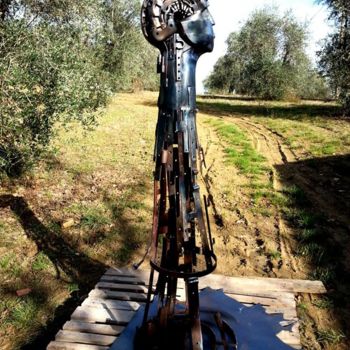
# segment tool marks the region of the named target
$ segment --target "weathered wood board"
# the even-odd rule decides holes
[[[85,301],[74,312],[71,316],[71,320],[64,325],[62,330],[57,333],[55,340],[48,345],[47,350],[108,350],[133,317],[138,309],[146,300],[149,278],[149,271],[145,270],[136,271],[128,268],[110,268],[102,277]],[[263,306],[267,313],[274,314],[279,313],[284,315],[284,326],[293,325],[291,331],[283,331],[277,336],[285,343],[296,349],[301,349],[299,330],[299,323],[297,315],[295,296],[298,293],[323,294],[326,290],[322,282],[264,278],[248,278],[228,277],[220,275],[211,275],[200,279],[200,288],[223,289],[226,294],[247,306],[259,304]],[[184,300],[184,284],[180,282],[178,300]]]

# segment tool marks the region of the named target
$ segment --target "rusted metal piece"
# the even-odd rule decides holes
[[[157,317],[149,320],[148,313],[150,307],[146,305],[142,332],[147,335],[159,334],[160,339],[173,328],[182,347],[177,348],[203,350],[203,339],[199,314],[198,278],[212,272],[216,267],[216,259],[211,238],[208,218],[205,219],[198,182],[198,160],[202,160],[204,155],[199,144],[196,123],[196,63],[202,54],[212,51],[214,42],[213,21],[209,12],[207,0],[144,0],[142,8],[142,29],[146,39],[160,50],[158,65],[161,80],[158,104],[159,109],[154,156],[155,166],[154,202],[151,264],[152,270],[151,282],[155,270],[160,274],[157,283],[158,304]],[[186,287],[186,309],[178,313],[176,296],[178,278],[184,279]],[[160,345],[162,340],[157,340],[153,348]],[[207,208],[205,212],[208,217]]]

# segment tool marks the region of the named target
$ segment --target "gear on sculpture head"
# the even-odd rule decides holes
[[[161,50],[164,46],[164,42],[174,34],[179,33],[184,40],[195,49],[197,45],[199,51],[203,53],[212,51],[213,47],[214,34],[212,28],[214,22],[208,10],[208,0],[145,0],[142,7],[142,12],[141,16],[143,33],[149,42]]]

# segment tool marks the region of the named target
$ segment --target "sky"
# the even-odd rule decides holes
[[[282,13],[291,9],[296,17],[301,22],[305,22],[309,23],[309,46],[307,51],[310,57],[315,61],[315,54],[319,47],[319,42],[332,30],[327,20],[327,9],[323,6],[315,4],[315,0],[220,0],[210,0],[210,5],[209,9],[215,21],[214,29],[216,38],[214,52],[205,54],[201,57],[198,63],[197,72],[197,93],[203,93],[203,81],[210,73],[219,57],[225,54],[226,48],[225,42],[228,36],[231,32],[239,30],[242,25],[253,11],[266,5],[273,5],[278,7]]]

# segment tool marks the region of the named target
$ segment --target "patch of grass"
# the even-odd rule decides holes
[[[67,288],[70,294],[71,293],[76,292],[80,290],[79,285],[76,283],[70,283]]]
[[[203,112],[220,116],[240,116],[244,115],[248,116],[256,123],[261,124],[283,137],[284,143],[290,146],[293,150],[301,151],[304,155],[321,157],[340,153],[345,154],[349,153],[350,149],[349,126],[348,122],[340,118],[332,118],[335,116],[341,116],[341,110],[337,104],[311,101],[302,101],[293,103],[272,101],[264,101],[258,100],[216,96],[215,98],[202,96],[198,102],[199,107]]]
[[[295,185],[294,185],[284,189],[283,192],[289,199],[289,200],[293,202],[295,206],[304,206],[309,204],[309,202],[305,193],[299,186]]]
[[[252,212],[256,214],[259,214],[266,218],[272,217],[274,214],[274,210],[272,208],[268,208],[261,206],[257,206],[256,208],[252,208]]]
[[[340,343],[345,337],[344,333],[341,332],[333,329],[329,329],[325,330],[318,330],[317,333],[317,341],[322,344],[325,345],[334,345]]]
[[[15,257],[16,256],[12,253],[7,253],[9,254],[6,254],[1,257],[0,258],[0,269],[4,270],[8,270],[11,264]]]
[[[130,200],[126,202],[126,207],[130,209],[136,210],[145,209],[146,207],[144,203],[140,201]]]
[[[105,217],[105,216],[97,211],[92,210],[94,209],[90,209],[81,217],[80,226],[84,228],[94,230],[98,229],[102,226],[106,225],[110,223],[110,218]]]
[[[337,263],[334,262],[334,252],[333,243],[328,240],[327,233],[325,229],[325,218],[316,212],[303,191],[298,186],[293,186],[285,189],[284,194],[288,199],[288,205],[284,208],[283,213],[285,218],[297,233],[296,238],[298,242],[297,250],[297,254],[305,259],[315,266],[314,270],[310,273],[310,278],[314,280],[320,280],[327,285],[335,283]]]
[[[252,199],[255,204],[259,205],[261,203],[265,208],[266,206],[266,200],[271,205],[280,209],[284,208],[288,205],[288,201],[287,197],[282,194],[279,193],[274,191],[273,188],[267,187],[263,190],[255,190],[252,194]]]
[[[299,302],[297,305],[298,310],[301,311],[306,312],[308,310],[308,306],[307,304],[303,302]]]
[[[269,169],[265,166],[264,167],[265,158],[257,153],[255,149],[248,143],[240,144],[237,148],[227,148],[225,151],[227,155],[227,163],[231,164],[235,166],[239,169],[242,174],[250,176],[258,175],[266,173]]]
[[[334,301],[331,299],[327,297],[322,297],[317,299],[312,302],[313,305],[320,309],[333,309],[334,307]]]
[[[300,255],[312,261],[317,263],[321,263],[326,253],[326,251],[324,247],[317,243],[313,242],[303,245],[299,245],[297,252]]]
[[[37,318],[41,305],[41,300],[31,297],[27,297],[24,299],[20,300],[14,308],[10,312],[10,318],[5,322],[10,324],[16,327],[21,327],[25,328],[29,326],[33,326],[37,322]]]
[[[330,284],[335,280],[336,276],[335,268],[334,267],[324,266],[319,266],[314,269],[314,270],[310,275],[310,279],[315,280],[319,280],[323,282],[328,285],[329,284]]]
[[[315,228],[316,224],[320,223],[323,218],[319,214],[315,214],[310,211],[303,208],[298,207],[291,205],[293,206],[285,208],[284,213],[283,213],[286,220],[293,224],[296,227],[301,229],[312,230]]]
[[[74,215],[79,217],[80,221],[80,228],[87,230],[97,230],[104,226],[109,224],[112,222],[110,216],[109,216],[106,208],[102,205],[98,205],[90,204],[91,205],[77,203],[73,205],[66,209],[66,212]]]
[[[35,258],[35,259],[32,264],[32,269],[35,271],[41,271],[46,270],[51,267],[51,262],[49,258],[44,253],[40,252],[39,252]]]
[[[304,229],[301,231],[300,232],[297,238],[300,243],[306,243],[316,241],[323,236],[323,231],[319,229],[313,228],[307,228],[309,229]]]
[[[1,271],[14,276],[17,277],[21,276],[23,272],[22,262],[17,255],[11,252],[6,254],[0,258],[0,269]]]
[[[220,137],[229,145],[225,150],[227,163],[235,166],[241,173],[250,177],[263,174],[269,171],[269,169],[266,165],[266,158],[257,152],[247,137],[246,134],[235,125],[220,120],[208,119],[206,122],[215,128]]]
[[[311,146],[310,149],[311,153],[312,153],[317,156],[327,156],[331,155],[336,154],[341,147],[341,141],[339,140],[331,141],[323,140],[323,142],[318,143]]]
[[[281,253],[282,252],[276,251],[270,251],[268,254],[272,260],[280,260],[282,256]]]

